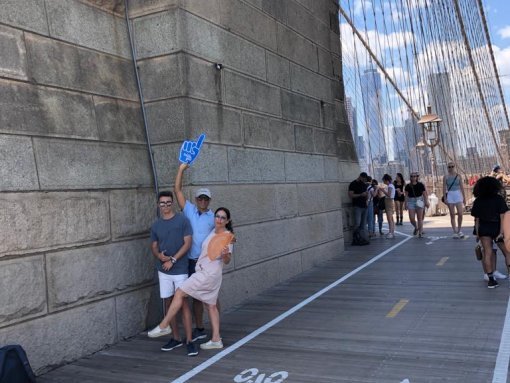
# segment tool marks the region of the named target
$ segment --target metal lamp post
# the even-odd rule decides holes
[[[422,137],[419,142],[416,145],[417,152],[419,155],[418,160],[419,170],[423,177],[425,177],[425,173],[423,161],[424,156],[426,147],[426,144],[424,143]]]
[[[440,122],[443,120],[437,115],[432,113],[430,104],[427,108],[427,114],[421,117],[421,119],[417,122],[422,126],[423,136],[423,143],[431,149],[431,158],[432,180],[432,192],[436,195],[436,168],[434,148],[439,144],[440,140]]]

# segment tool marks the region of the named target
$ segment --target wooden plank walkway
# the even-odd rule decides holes
[[[222,351],[203,351],[195,358],[186,357],[184,348],[162,353],[159,349],[166,339],[150,339],[144,334],[41,376],[39,383],[100,382],[124,383],[191,382],[239,382],[255,383],[302,382],[397,383],[450,382],[475,383],[492,382],[507,308],[509,294],[508,281],[501,281],[499,289],[489,290],[482,278],[481,264],[474,259],[474,239],[456,240],[450,238],[449,219],[441,217],[427,220],[425,239],[411,238],[401,235],[392,240],[376,238],[370,246],[347,248],[344,255],[260,294],[255,298],[224,314],[222,318],[222,334],[226,348]],[[334,282],[330,289],[263,331],[260,328]],[[499,270],[504,271],[503,257],[499,255]],[[408,225],[396,228],[409,233]],[[473,222],[466,215],[467,228]],[[259,329],[260,334],[245,339]],[[501,382],[509,378],[507,371]],[[365,264],[376,257],[372,264]]]

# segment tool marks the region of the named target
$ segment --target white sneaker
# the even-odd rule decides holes
[[[497,279],[501,280],[509,278],[508,277],[508,276],[496,270],[493,274],[494,278]],[[489,280],[487,274],[484,274],[484,280],[487,281]]]
[[[395,238],[394,234],[392,233],[388,233],[386,236],[387,239],[391,239]]]
[[[464,238],[464,234],[460,231],[459,230],[458,237],[458,238],[463,239]]]
[[[215,342],[211,340],[208,341],[208,342],[201,344],[200,343],[200,348],[205,350],[214,349],[222,349],[223,347],[223,345],[222,340]]]
[[[454,233],[452,236],[453,239],[459,239],[459,234],[458,233]]]
[[[155,328],[148,332],[148,337],[153,338],[159,337],[171,334],[172,332],[170,326],[166,327],[167,328],[161,329],[158,324]]]

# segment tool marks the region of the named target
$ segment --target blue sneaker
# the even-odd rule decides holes
[[[190,342],[186,344],[187,351],[187,355],[190,356],[194,356],[198,355],[198,350],[193,342]]]
[[[164,351],[170,351],[174,349],[183,345],[182,341],[179,341],[172,338],[168,343],[161,347],[161,350]]]
[[[197,328],[195,328],[192,333],[192,341],[194,342],[198,340],[203,339],[207,337],[207,335],[204,328],[201,330]]]

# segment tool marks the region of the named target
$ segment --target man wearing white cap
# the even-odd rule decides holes
[[[182,190],[182,180],[184,171],[190,166],[187,164],[180,164],[175,181],[175,193],[177,201],[185,216],[187,217],[191,224],[193,232],[191,249],[188,254],[189,260],[189,276],[195,272],[195,267],[201,251],[202,243],[214,228],[214,212],[209,209],[209,205],[211,198],[211,191],[207,188],[200,188],[194,192],[196,205],[186,199]],[[203,305],[200,301],[193,299],[193,310],[196,328],[193,331],[193,341],[205,338],[206,336],[203,323]]]

